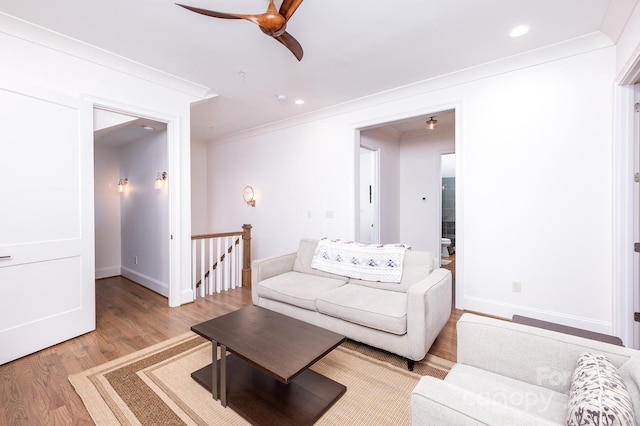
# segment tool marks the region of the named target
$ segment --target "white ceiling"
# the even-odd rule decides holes
[[[192,108],[192,138],[199,140],[208,140],[289,117],[317,110],[480,64],[601,31],[615,40],[618,35],[609,30],[612,16],[622,21],[638,0],[409,0],[397,1],[361,0],[305,0],[290,21],[287,30],[304,46],[304,58],[299,63],[285,47],[261,32],[255,24],[247,21],[215,19],[197,14],[176,6],[173,0],[113,0],[98,2],[83,0],[0,0],[0,11],[138,62],[210,88],[218,97],[201,102]],[[224,12],[260,13],[267,9],[268,0],[180,0],[185,4]],[[509,29],[519,24],[529,24],[532,30],[524,37],[513,39],[508,36]],[[292,102],[299,97],[307,101],[302,107]],[[286,94],[287,101],[277,101],[276,94]]]
[[[157,122],[152,120],[141,118],[136,118],[119,125],[114,125],[98,130],[94,131],[94,142],[117,148],[150,136],[157,133],[165,131],[167,127],[166,123]]]

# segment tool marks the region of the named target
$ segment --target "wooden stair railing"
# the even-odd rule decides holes
[[[241,238],[237,238],[227,249],[220,257],[219,262],[222,264],[225,260],[225,256],[232,253],[234,249],[234,246],[238,246]],[[206,280],[209,276],[211,271],[215,271],[217,269],[218,265],[218,261],[216,261],[213,265],[211,269],[206,271],[204,277]],[[199,288],[202,282],[202,278],[196,283],[196,287]],[[204,239],[202,238],[195,238],[198,239]],[[236,248],[237,251],[240,248]],[[194,237],[198,237],[200,236],[196,236]]]
[[[194,299],[199,296],[203,297],[205,293],[210,294],[217,293],[238,287],[251,285],[251,225],[245,224],[240,232],[231,232],[197,235],[192,236],[192,287]]]

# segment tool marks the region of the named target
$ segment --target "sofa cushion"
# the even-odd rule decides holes
[[[346,278],[338,279],[324,277],[292,271],[261,281],[257,284],[257,293],[259,297],[270,299],[296,306],[306,309],[316,311],[316,300],[319,295],[327,291],[341,286],[346,283]]]
[[[379,282],[351,279],[350,283],[356,284],[373,288],[388,290],[399,292],[407,292],[408,288],[430,274],[433,270],[433,256],[430,252],[422,251],[407,250],[404,255],[402,278],[400,283],[395,283]]]
[[[377,289],[349,283],[320,294],[316,302],[317,309],[321,313],[342,319],[350,322],[402,336],[407,332],[407,297],[405,293]]]
[[[571,384],[566,425],[570,426],[587,425],[617,425],[634,426],[633,406],[630,397],[623,381],[617,369],[601,354],[584,353],[579,358],[573,375]]]
[[[465,403],[469,405],[478,404],[485,404],[490,401],[529,413],[529,414],[560,425],[565,422],[568,399],[568,395],[551,390],[543,386],[539,386],[520,381],[515,379],[464,364],[456,364],[446,376],[445,381],[456,387],[473,393],[477,398],[465,397]]]
[[[294,262],[293,271],[313,275],[337,279],[346,281],[348,278],[340,275],[322,271],[312,268],[311,266],[314,254],[317,246],[318,240],[308,239],[302,239],[299,244],[299,248],[296,254],[296,258]]]
[[[631,358],[618,369],[631,398],[632,402],[634,405],[634,414],[636,421],[640,421],[640,354]]]

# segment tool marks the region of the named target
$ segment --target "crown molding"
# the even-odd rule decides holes
[[[200,99],[215,97],[210,88],[167,73],[97,47],[4,13],[0,12],[0,32],[7,35],[107,68],[169,88]]]
[[[601,31],[612,39],[613,43],[617,43],[627,24],[639,0],[617,0],[615,1],[610,1],[607,11],[601,26]]]

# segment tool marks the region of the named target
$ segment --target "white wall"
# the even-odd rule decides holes
[[[403,138],[400,143],[400,177],[402,189],[400,196],[401,215],[400,220],[400,240],[404,243],[411,245],[414,249],[430,251],[436,255],[440,249],[441,219],[441,195],[442,185],[440,171],[441,154],[455,152],[455,129],[451,127],[441,127],[435,129],[427,134],[416,135]]]
[[[360,135],[360,145],[379,152],[379,183],[380,243],[397,243],[402,242],[400,236],[400,159],[399,134],[394,134],[387,128],[377,128],[368,130],[363,130]],[[345,236],[335,236],[339,238],[348,238]]]
[[[121,271],[121,244],[120,201],[121,195],[118,191],[117,184],[120,178],[120,164],[119,149],[104,145],[96,144],[94,153],[95,159],[94,191],[95,215],[95,269],[96,279],[120,275]]]
[[[295,251],[300,238],[345,237],[354,238],[354,162],[358,152],[354,143],[353,129],[331,122],[317,122],[267,133],[259,137],[215,146],[208,149],[210,232],[240,231],[243,223],[252,224],[252,256],[256,258],[272,254]],[[256,207],[248,207],[242,198],[242,189],[247,185],[253,186],[256,194]],[[327,218],[327,212],[333,212],[333,218]]]
[[[170,176],[161,189],[154,189],[154,183],[158,172],[166,171],[168,166],[167,151],[167,132],[161,131],[120,148],[120,174],[129,180],[121,197],[122,255],[122,275],[165,296],[169,295],[169,245],[170,239],[168,186],[171,182]]]
[[[210,226],[220,230],[235,229],[243,222],[254,224],[254,258],[295,250],[300,237],[354,236],[355,128],[445,109],[456,108],[457,196],[457,306],[506,317],[518,313],[604,332],[612,332],[612,147],[613,85],[615,74],[615,48],[598,35],[497,62],[335,108],[313,118],[308,116],[210,144],[208,152],[210,177]],[[250,183],[258,192],[257,208],[247,208],[241,201],[240,189]],[[522,293],[511,293],[511,281],[522,281]],[[326,209],[335,210],[335,219],[326,219],[320,214]],[[316,213],[311,220],[305,216],[308,209]]]
[[[191,179],[192,185],[191,190],[192,194],[191,199],[191,231],[192,235],[203,234],[207,232],[208,224],[208,216],[207,212],[208,204],[207,184],[208,180],[207,169],[207,157],[205,144],[192,141],[191,146]]]

